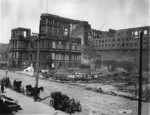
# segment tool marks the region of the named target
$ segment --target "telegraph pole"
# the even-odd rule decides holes
[[[41,19],[40,21],[39,28],[39,32],[38,37],[39,37],[37,41],[37,56],[36,69],[36,74],[35,78],[36,76],[35,88],[34,97],[34,101],[37,101],[37,92],[38,86],[39,72],[39,65],[40,51],[40,46],[41,32]]]
[[[139,88],[138,101],[138,115],[141,115],[142,111],[142,57],[143,43],[143,32],[141,32],[140,35],[140,54],[139,67]]]

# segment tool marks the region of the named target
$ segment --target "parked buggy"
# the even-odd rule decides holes
[[[75,112],[79,112],[83,110],[82,109],[80,102],[76,101],[75,99],[71,99],[66,95],[65,95],[60,92],[53,92],[51,95],[50,105],[56,109],[54,110],[60,110],[65,111],[65,112],[70,114]]]
[[[26,92],[27,96],[33,96],[34,94],[34,88],[30,85],[26,85]]]
[[[5,87],[9,88],[7,87],[11,88],[12,87],[9,77],[4,77],[6,78],[2,78],[0,81],[1,84],[3,82]]]
[[[21,85],[22,81],[18,81],[14,80],[13,85],[13,90],[18,91],[16,92],[21,92]]]

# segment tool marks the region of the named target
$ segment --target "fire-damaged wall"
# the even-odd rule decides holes
[[[139,61],[139,57],[140,53],[139,55],[139,50],[135,50],[137,51],[101,51],[99,54],[100,58],[103,60],[115,60],[119,61],[122,60],[129,61],[133,61],[137,67],[138,69]],[[148,50],[144,50],[143,53],[143,68],[148,69],[150,67],[149,62],[150,64],[150,51]]]
[[[88,36],[91,31],[91,26],[87,23],[89,22],[82,21],[84,22],[81,22],[78,24],[73,25],[72,28],[70,36],[73,37],[77,37],[81,38],[81,44],[88,45],[89,42],[88,39],[89,36]]]

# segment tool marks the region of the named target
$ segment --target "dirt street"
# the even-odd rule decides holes
[[[57,83],[52,81],[44,80],[39,79],[39,86],[43,86],[44,88],[44,92],[41,93],[40,96],[43,99],[40,101],[46,104],[49,104],[50,96],[51,92],[58,91],[60,91],[66,94],[70,97],[72,97],[81,102],[82,108],[83,109],[82,112],[78,113],[74,113],[77,115],[126,115],[124,114],[126,113],[121,113],[121,111],[126,110],[130,111],[132,113],[125,114],[128,115],[137,115],[138,109],[138,103],[137,101],[133,101],[119,97],[108,95],[102,94],[87,90],[83,88],[82,87],[69,85],[65,83]],[[21,74],[12,72],[8,72],[8,77],[10,78],[11,82],[12,83],[14,79],[17,79],[22,81],[22,85],[25,87],[27,84],[31,84],[33,87],[35,84],[35,78],[24,74]],[[143,107],[142,111],[143,115],[149,115],[150,113],[150,103],[143,102],[142,105]],[[1,70],[0,71],[0,78],[5,77],[5,71]]]

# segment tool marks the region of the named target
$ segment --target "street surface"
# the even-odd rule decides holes
[[[92,91],[87,90],[83,88],[82,87],[69,85],[65,83],[60,83],[52,81],[45,80],[39,79],[39,87],[42,86],[44,87],[44,92],[40,93],[41,101],[39,101],[49,105],[50,96],[51,92],[57,91],[61,91],[62,93],[66,94],[70,97],[74,98],[80,102],[82,106],[82,112],[78,113],[77,112],[74,114],[79,115],[137,115],[138,109],[138,103],[137,101],[133,101],[123,98],[109,95],[97,93]],[[22,74],[15,72],[10,72],[9,70],[8,75],[9,79],[10,78],[11,83],[12,83],[14,79],[21,80],[24,87],[27,85],[32,84],[30,85],[35,86],[35,78],[24,74]],[[150,113],[150,103],[146,102],[143,102],[142,105],[142,115],[149,115]],[[1,70],[0,71],[0,78],[5,77],[5,71]],[[126,114],[120,112],[124,110],[132,111],[131,112],[131,113]]]

